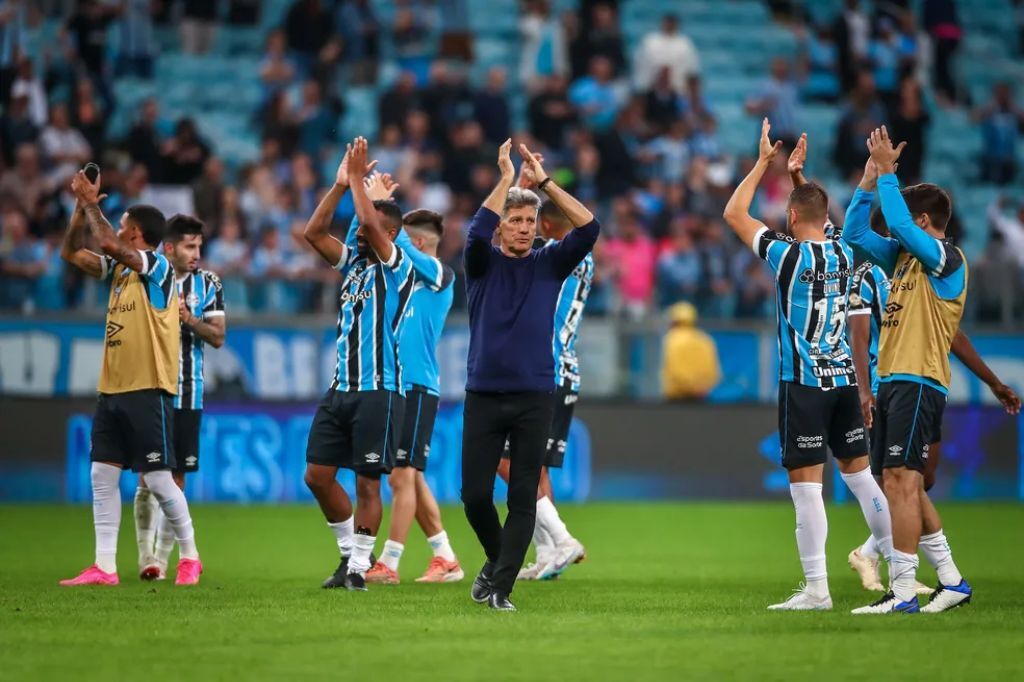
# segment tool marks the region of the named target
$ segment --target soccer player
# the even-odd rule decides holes
[[[580,376],[576,345],[579,325],[590,292],[594,268],[593,255],[589,253],[562,285],[556,305],[552,348],[555,365],[555,396],[554,413],[537,495],[536,521],[533,536],[537,560],[520,570],[517,580],[554,580],[571,565],[585,560],[585,548],[568,530],[553,502],[553,493],[548,468],[562,468],[574,410],[579,398]],[[542,237],[541,247],[559,242],[573,230],[572,224],[558,206],[549,200],[542,205],[538,215],[539,231]],[[532,189],[536,184],[530,165],[523,163],[517,187]],[[509,451],[507,443],[498,472],[506,484],[509,479]]]
[[[365,572],[371,568],[371,556],[382,515],[380,478],[391,470],[395,460],[396,442],[402,423],[401,371],[398,356],[398,341],[414,283],[412,263],[394,240],[401,227],[401,212],[392,201],[371,202],[363,182],[374,163],[367,164],[367,141],[360,137],[348,146],[332,187],[323,198],[305,228],[305,238],[322,257],[342,274],[337,344],[338,360],[335,376],[314,417],[307,445],[305,482],[315,496],[336,540],[341,557],[337,570],[322,585],[360,591],[366,590]],[[330,234],[331,221],[340,199],[351,188],[359,222],[356,248],[351,248]],[[357,507],[353,516],[352,502],[335,478],[339,467],[356,471]]]
[[[217,274],[199,268],[204,225],[196,218],[178,214],[167,220],[167,233],[163,243],[164,253],[176,273],[180,326],[180,346],[177,394],[174,399],[173,442],[176,464],[172,472],[175,483],[184,491],[186,474],[198,470],[200,435],[204,386],[203,373],[205,344],[220,348],[225,340],[226,322],[222,286]],[[134,512],[139,553],[139,577],[144,580],[163,580],[174,543],[173,530],[167,517],[161,514],[156,499],[140,477],[135,499]]]
[[[893,518],[893,546],[890,572],[893,590],[875,603],[852,611],[857,614],[915,613],[921,610],[916,592],[917,552],[925,515],[924,475],[930,444],[937,440],[950,379],[949,350],[959,326],[967,290],[968,267],[961,251],[944,238],[951,211],[949,195],[936,185],[922,184],[900,190],[894,169],[905,142],[894,148],[885,126],[872,132],[867,144],[878,178],[877,185],[883,214],[894,239],[872,233],[865,220],[855,221],[844,229],[842,240],[865,251],[873,261],[892,274],[889,297],[881,327],[878,355],[879,393],[875,418],[877,435],[875,446],[883,453],[883,481]],[[924,611],[937,612],[968,602],[973,591],[956,569],[940,576],[940,587]]]
[[[172,266],[158,248],[166,229],[164,216],[153,206],[138,205],[127,208],[116,234],[100,210],[100,177],[92,182],[80,171],[71,182],[76,204],[61,250],[62,258],[92,277],[110,281],[104,350],[91,438],[91,474],[96,552],[95,563],[73,579],[61,581],[62,586],[119,584],[116,562],[117,540],[121,518],[120,475],[125,466],[141,474],[170,524],[180,548],[176,585],[197,584],[202,570],[187,502],[171,473],[176,464],[173,442],[173,402],[177,389],[179,342],[179,310]],[[103,255],[84,248],[86,225]]]
[[[768,607],[772,610],[820,610],[832,608],[827,579],[825,549],[828,525],[822,495],[822,477],[827,448],[831,450],[845,482],[859,502],[870,529],[883,541],[892,534],[885,498],[868,469],[867,444],[850,353],[844,334],[853,267],[852,249],[825,237],[824,228],[827,221],[828,197],[821,187],[812,182],[793,188],[787,210],[788,235],[774,233],[748,213],[761,178],[782,146],[769,140],[769,122],[763,120],[758,162],[733,193],[723,216],[738,236],[775,270],[780,362],[779,418],[783,465],[788,471],[797,521],[796,540],[807,584],[784,602]]]
[[[881,481],[884,457],[883,448],[874,446],[879,440],[874,419],[874,407],[879,386],[877,370],[879,336],[887,303],[890,284],[888,278],[880,267],[867,260],[855,273],[849,315],[850,339],[857,375],[863,414],[873,445],[870,455],[872,474]],[[956,581],[956,567],[939,518],[927,494],[922,498],[923,516],[923,534],[920,546],[925,557],[942,578],[950,582]],[[1019,414],[1020,400],[1011,388],[1002,383],[977,353],[969,339],[962,331],[958,331],[953,340],[951,351],[973,373],[986,384],[1010,414]],[[851,568],[858,573],[865,589],[884,592],[879,571],[879,553],[874,536],[869,536],[865,542],[851,551],[848,558]],[[848,209],[846,223],[866,220],[878,176],[873,163],[869,160],[865,175]],[[924,473],[924,489],[926,493],[932,487],[939,455],[940,443],[938,437],[929,447],[928,465]],[[881,211],[871,212],[870,226],[878,234],[888,239],[889,233]],[[918,581],[915,586],[917,594],[930,594],[934,591]]]
[[[403,215],[403,228],[395,240],[412,263],[416,280],[399,341],[399,361],[402,372],[402,386],[405,397],[404,421],[393,468],[388,479],[393,493],[392,512],[388,534],[380,559],[366,574],[366,583],[399,584],[400,578],[398,568],[410,527],[414,517],[423,530],[434,555],[425,573],[416,581],[434,583],[459,581],[465,576],[442,525],[439,507],[424,477],[440,398],[440,380],[436,350],[453,297],[454,271],[435,257],[443,234],[443,217],[435,212],[420,208]],[[366,181],[369,198],[376,201],[390,200],[398,186],[389,175],[376,172]],[[346,244],[353,245],[357,223],[353,222]]]
[[[531,191],[513,187],[514,170],[510,156],[511,140],[507,140],[499,149],[500,181],[471,221],[465,251],[470,327],[470,340],[463,436],[462,498],[467,518],[488,557],[471,590],[472,599],[503,611],[516,610],[509,598],[535,527],[537,490],[553,416],[553,377],[555,372],[552,348],[555,309],[563,283],[591,251],[601,229],[588,208],[557,186],[525,144],[519,150],[538,182],[538,187],[559,207],[575,228],[562,240],[540,249],[533,248],[540,198]],[[506,439],[511,447],[507,521],[502,528],[493,499],[495,477]],[[498,246],[492,243],[497,228]]]

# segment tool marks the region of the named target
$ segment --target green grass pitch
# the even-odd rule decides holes
[[[828,613],[767,613],[766,604],[784,599],[800,580],[790,504],[612,504],[564,505],[563,516],[588,549],[588,559],[557,582],[520,584],[514,595],[519,613],[495,613],[469,601],[469,585],[483,558],[458,507],[444,509],[449,531],[468,575],[463,583],[439,586],[414,584],[430,556],[421,532],[414,527],[401,568],[404,583],[396,587],[371,586],[369,594],[321,590],[318,584],[337,564],[333,541],[315,507],[254,507],[204,506],[194,509],[206,572],[196,589],[139,583],[134,574],[136,556],[130,508],[125,507],[120,544],[121,587],[64,589],[55,584],[91,562],[93,542],[89,507],[0,506],[0,679],[204,680],[208,679],[509,680],[660,680],[1019,679],[1024,653],[1024,505],[940,505],[959,565],[977,591],[972,605],[938,616],[854,617],[847,612],[874,597],[862,591],[846,563],[846,552],[867,535],[857,507],[830,508],[829,571],[835,610]],[[935,576],[925,567],[922,578],[931,584]]]

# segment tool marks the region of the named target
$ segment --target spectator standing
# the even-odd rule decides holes
[[[1017,161],[1016,156],[1017,144],[1021,129],[1024,128],[1024,110],[1015,104],[1010,83],[997,83],[992,90],[992,101],[986,106],[977,110],[973,118],[981,123],[983,146],[981,162],[981,176],[984,181],[1004,185],[1012,183],[1017,173]]]
[[[524,11],[519,23],[519,29],[522,46],[519,74],[520,82],[524,84],[530,92],[537,92],[551,76],[567,77],[569,73],[569,66],[564,27],[552,14],[549,0],[527,0],[524,5]]]
[[[90,76],[98,82],[103,81],[108,27],[115,18],[120,8],[105,5],[97,0],[80,0],[76,12],[69,20],[67,27],[74,40],[78,56]]]
[[[146,168],[150,177],[157,179],[161,177],[161,159],[160,148],[163,135],[161,129],[158,105],[156,99],[150,98],[142,103],[138,120],[134,124],[128,136],[128,150],[134,162],[143,164]]]
[[[220,226],[218,237],[209,247],[204,255],[211,269],[217,272],[221,278],[224,286],[224,297],[226,305],[231,306],[232,310],[248,310],[248,293],[245,277],[249,267],[249,250],[243,239],[239,221],[234,218],[227,218]]]
[[[119,36],[119,47],[115,69],[115,76],[134,76],[146,79],[153,79],[153,65],[157,50],[153,29],[152,10],[153,0],[124,0],[118,24]]]
[[[27,7],[25,0],[0,0],[0,106],[6,109],[10,100],[11,87],[16,75],[19,58],[23,55],[26,29]]]
[[[576,120],[576,112],[568,98],[566,79],[559,75],[553,75],[544,79],[541,91],[531,99],[528,108],[528,114],[531,134],[547,148],[553,150],[565,150],[568,130]]]
[[[578,31],[570,47],[573,77],[578,78],[587,72],[595,58],[600,57],[609,60],[613,77],[623,76],[626,65],[622,41],[615,9],[609,4],[602,3],[593,6],[590,14],[591,20],[589,26],[582,30]]]
[[[351,79],[354,84],[365,84],[375,82],[379,55],[379,41],[380,25],[373,11],[370,0],[345,0],[338,9],[336,22],[337,30],[343,37],[344,61],[351,67]]]
[[[0,118],[0,152],[4,166],[14,163],[14,150],[25,144],[33,144],[39,137],[39,128],[35,125],[29,112],[29,96],[25,88],[20,88],[13,93],[9,104]]]
[[[873,75],[868,71],[864,70],[859,73],[855,87],[848,97],[841,110],[834,150],[833,159],[844,179],[862,168],[864,163],[864,142],[873,130],[887,122],[887,112],[875,89]]]
[[[681,301],[695,301],[701,277],[700,260],[684,217],[674,219],[671,226],[672,236],[667,246],[658,259],[656,274],[658,305],[662,308]]]
[[[889,118],[892,139],[908,143],[900,157],[898,173],[904,185],[921,183],[923,161],[927,147],[927,132],[930,121],[930,116],[924,104],[919,81],[912,77],[907,77],[901,83],[898,102]]]
[[[392,87],[383,93],[378,102],[378,109],[379,129],[382,130],[391,125],[403,126],[408,117],[409,113],[420,106],[420,98],[416,90],[416,76],[412,72],[402,71]]]
[[[1003,244],[1002,251],[1013,258],[1021,272],[1024,273],[1024,203],[1018,204],[1016,215],[1007,215],[1004,211],[1006,200],[1000,196],[991,204],[988,210],[988,217],[990,225]]]
[[[16,210],[7,210],[0,218],[3,224],[0,236],[0,307],[32,313],[35,306],[34,297],[36,281],[42,276],[46,268],[46,249],[42,242],[32,237],[25,215]]]
[[[332,116],[323,103],[319,84],[313,80],[307,80],[302,87],[302,102],[296,114],[296,119],[299,129],[299,150],[313,158],[321,158],[326,146],[333,144],[336,140],[336,117]]]
[[[859,0],[844,0],[844,8],[836,20],[833,32],[838,50],[840,81],[843,91],[849,91],[855,84],[858,72],[867,57],[870,38],[870,19],[860,6]]]
[[[296,70],[294,62],[287,54],[287,39],[284,31],[277,29],[268,34],[265,52],[259,68],[259,72],[264,91],[264,104],[277,93],[287,88],[294,80],[296,76]]]
[[[208,230],[215,232],[219,229],[222,216],[224,190],[226,185],[224,179],[224,164],[219,158],[212,156],[205,161],[202,175],[192,184],[194,215],[206,225]]]
[[[416,0],[396,0],[396,9],[392,26],[392,38],[399,67],[414,74],[418,84],[426,84],[431,61],[431,56],[436,36],[437,19],[434,13],[423,3]]]
[[[174,136],[164,143],[162,151],[162,159],[163,171],[162,182],[169,184],[189,185],[202,173],[203,166],[209,154],[208,146],[200,139],[194,123],[191,118],[183,118],[176,126]]]
[[[90,145],[93,155],[97,158],[101,158],[105,147],[108,118],[106,114],[109,110],[108,100],[98,94],[93,81],[86,77],[82,77],[76,82],[72,102],[72,123],[84,136]]]
[[[624,201],[617,210],[618,234],[606,241],[607,256],[615,263],[617,288],[620,309],[629,317],[640,318],[646,314],[650,306],[654,289],[657,250],[655,244],[643,230],[633,208]]]
[[[82,133],[71,126],[67,104],[62,102],[54,105],[51,110],[51,123],[42,132],[39,143],[45,163],[49,167],[48,182],[52,187],[66,187],[70,182],[71,177],[92,157],[92,150]]]
[[[878,33],[869,46],[869,58],[875,81],[877,91],[889,110],[893,110],[899,99],[899,89],[902,76],[905,71],[903,59],[903,50],[900,37],[897,33],[891,19],[884,17],[878,22]]]
[[[288,46],[298,66],[299,71],[304,75],[310,70],[319,52],[329,40],[333,25],[332,18],[320,0],[296,0],[285,17],[284,26]]]
[[[582,77],[572,84],[568,94],[569,100],[577,109],[582,120],[587,127],[595,131],[604,131],[609,129],[614,123],[622,104],[621,99],[613,81],[613,64],[606,56],[595,56],[591,62],[589,75]]]
[[[11,87],[10,93],[4,93],[4,97],[19,95],[24,95],[28,97],[28,113],[33,125],[40,129],[46,125],[49,119],[47,97],[43,82],[36,76],[32,59],[24,56],[18,63],[15,79]]]
[[[663,17],[659,31],[648,33],[643,39],[636,55],[634,66],[634,85],[639,91],[650,90],[663,69],[669,69],[671,87],[680,94],[685,91],[687,81],[690,76],[698,74],[700,69],[699,54],[691,39],[680,31],[680,22],[675,14],[668,14]]]
[[[15,149],[15,164],[0,176],[0,196],[6,196],[31,221],[35,222],[42,201],[53,189],[46,180],[42,172],[37,147],[30,143],[23,143]]]
[[[670,125],[682,116],[681,96],[673,87],[671,69],[666,66],[662,66],[649,90],[645,93],[645,118],[655,131],[660,132],[667,131]]]
[[[496,66],[488,70],[485,88],[476,94],[474,100],[474,117],[481,124],[486,140],[494,146],[499,145],[510,136],[511,116],[508,104],[508,94],[506,90],[506,72],[504,68]]]
[[[923,0],[922,10],[924,27],[931,38],[933,51],[934,85],[937,97],[945,104],[953,104],[956,100],[956,84],[953,71],[953,62],[963,34],[954,0]]]
[[[839,71],[839,49],[833,37],[831,28],[826,24],[817,24],[810,33],[800,33],[803,67],[807,75],[804,82],[803,93],[807,98],[831,103],[837,100],[840,92]]]
[[[208,0],[183,0],[183,15],[181,21],[181,39],[183,51],[190,54],[199,55],[207,53],[213,47],[216,37],[217,12],[219,3]]]
[[[746,101],[746,111],[760,120],[766,116],[780,139],[794,143],[800,134],[800,105],[799,88],[792,75],[789,61],[781,56],[772,60],[770,79],[763,85],[759,93]]]
[[[697,328],[697,310],[691,303],[683,302],[673,305],[669,310],[670,328],[663,341],[662,376],[663,396],[669,400],[704,400],[721,380],[721,373],[717,351],[714,341],[708,334]]]
[[[646,151],[653,159],[653,177],[664,182],[674,184],[681,183],[689,165],[691,148],[689,127],[685,120],[677,120],[672,123],[667,131],[650,142],[646,147]]]

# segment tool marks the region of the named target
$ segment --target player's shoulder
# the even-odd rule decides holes
[[[221,290],[223,286],[221,279],[215,272],[201,268],[196,271],[195,275],[217,290]]]
[[[448,265],[441,262],[442,275],[441,284],[441,289],[446,289],[456,280],[456,274],[453,268]]]

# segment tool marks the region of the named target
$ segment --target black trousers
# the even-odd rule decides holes
[[[492,585],[496,591],[511,593],[531,540],[535,524],[537,487],[553,417],[554,401],[552,392],[487,393],[467,391],[464,411],[462,481],[462,499],[468,521],[476,533],[488,559],[493,564]],[[503,528],[500,523],[494,500],[495,478],[507,437],[510,448],[510,478],[508,488],[508,514]]]

